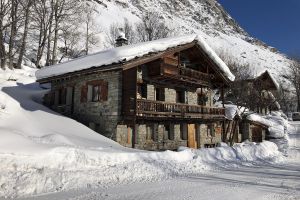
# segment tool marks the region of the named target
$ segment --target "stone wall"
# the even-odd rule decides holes
[[[61,87],[65,87],[71,84],[74,88],[74,111],[72,117],[86,125],[105,136],[116,140],[116,131],[117,125],[121,115],[122,89],[122,73],[119,71],[110,71],[108,72],[96,73],[96,74],[80,76],[75,79],[68,80],[68,81],[52,83],[52,90],[56,90]],[[89,102],[81,103],[81,90],[82,86],[86,85],[86,82],[95,80],[103,80],[108,82],[108,97],[107,101],[95,102]]]
[[[147,84],[147,99],[150,100],[155,100],[155,90],[154,86],[155,85]]]
[[[204,124],[200,124],[199,128],[200,130],[200,137],[198,141],[197,140],[198,146],[198,147],[202,148],[206,146],[206,145],[210,145],[215,146],[222,142],[222,137],[221,139],[222,134],[221,127],[221,123],[219,123],[215,122],[217,123]]]
[[[192,92],[188,91],[187,93],[186,91],[187,99],[187,103],[191,105],[198,105],[198,94],[196,92]]]
[[[176,91],[175,89],[165,88],[165,101],[169,103],[176,103]]]
[[[160,124],[156,123],[157,124],[138,124],[136,128],[137,130],[136,139],[136,143],[135,147],[139,149],[152,150],[174,150],[178,149],[179,146],[187,146],[187,142],[186,140],[182,140],[180,136],[180,124],[170,124],[170,126],[172,130],[173,137],[170,138],[168,133],[164,124]],[[149,127],[151,126],[156,126],[157,128],[157,133],[154,133],[153,130],[149,132]],[[150,134],[152,137],[147,136]]]
[[[154,123],[146,123],[144,124],[137,124],[136,129],[135,148],[149,150],[176,150],[180,146],[187,146],[189,138],[188,135],[188,130],[182,130],[186,133],[181,133],[181,124],[168,124],[170,128],[170,134],[166,129],[167,124]],[[221,141],[221,134],[217,133],[216,129],[221,127],[220,123],[212,123],[210,124],[195,124],[196,129],[195,132],[195,140],[197,143],[198,148],[210,147],[217,146]],[[131,137],[131,132],[127,130],[129,128],[125,125],[118,125],[118,132],[117,141],[124,146],[130,147],[130,141],[127,140]],[[183,124],[185,128],[187,128],[187,124]],[[152,129],[156,125],[156,130]],[[211,133],[210,129],[214,129]]]

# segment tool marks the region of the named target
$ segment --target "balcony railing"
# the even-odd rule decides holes
[[[141,99],[137,99],[137,101],[136,112],[137,116],[150,117],[161,117],[194,118],[207,118],[224,117],[225,113],[225,109],[223,108],[210,107],[197,105],[192,105],[177,103],[170,103],[159,101],[154,101]]]
[[[186,67],[180,66],[175,66],[163,64],[162,65],[152,68],[149,72],[149,76],[155,79],[159,79],[163,80],[170,79],[175,79],[180,82],[187,82],[196,84],[201,85],[209,86],[212,78],[211,75],[195,70]]]
[[[210,78],[209,74],[201,72],[191,69],[184,67],[178,67],[179,75],[184,77],[188,77],[196,80],[200,80],[204,82],[210,82],[211,80],[211,76]]]

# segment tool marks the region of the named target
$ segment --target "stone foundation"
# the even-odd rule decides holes
[[[164,124],[153,123],[149,123],[145,124],[136,124],[136,134],[135,138],[132,138],[132,132],[127,130],[132,128],[125,125],[117,125],[116,141],[122,145],[128,147],[133,147],[131,142],[135,140],[135,148],[147,150],[177,150],[181,146],[188,146],[189,134],[187,128],[187,124],[178,124],[168,123]],[[220,129],[220,123],[214,123],[210,124],[195,124],[195,140],[197,143],[197,148],[211,147],[218,146],[221,141],[221,133],[215,130]]]

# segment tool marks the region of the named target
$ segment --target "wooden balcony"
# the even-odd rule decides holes
[[[173,83],[184,84],[189,84],[196,87],[206,86],[210,86],[212,77],[209,74],[198,71],[188,68],[180,66],[177,66],[165,64],[158,64],[155,66],[151,66],[151,68],[149,68],[149,77],[155,80],[167,82],[173,81]]]
[[[170,103],[159,101],[154,101],[141,99],[137,99],[136,109],[136,113],[137,117],[146,118],[177,118],[186,119],[190,118],[197,119],[213,119],[217,118],[222,119],[225,117],[225,109],[223,108],[211,107],[195,105],[191,105],[178,103]]]

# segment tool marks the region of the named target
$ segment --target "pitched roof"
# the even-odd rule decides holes
[[[279,90],[279,85],[278,83],[272,75],[267,69],[266,71],[257,76],[255,79],[258,79],[269,78],[272,82],[274,86],[274,90],[276,87],[276,90]]]
[[[114,64],[122,64],[137,58],[140,58],[148,54],[161,52],[171,48],[195,42],[207,55],[216,65],[225,77],[231,81],[234,81],[235,77],[230,71],[228,67],[217,55],[212,49],[204,40],[201,36],[197,35],[189,35],[187,36],[173,37],[146,42],[130,45],[115,48],[99,52],[66,62],[42,68],[36,72],[37,80],[44,79],[65,74],[95,67],[101,67]]]

